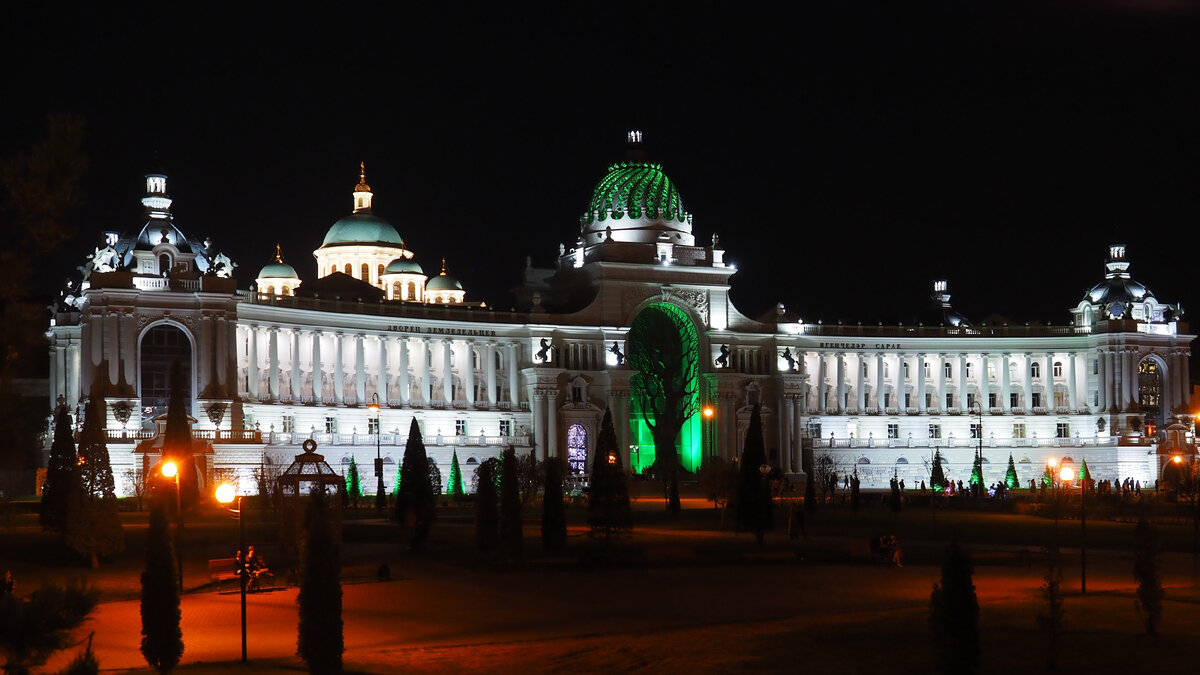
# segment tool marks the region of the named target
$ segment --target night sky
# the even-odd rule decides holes
[[[660,162],[679,187],[700,243],[716,232],[739,271],[733,278],[735,303],[748,315],[759,315],[780,301],[809,321],[902,321],[926,303],[933,278],[949,278],[956,308],[977,322],[989,315],[1058,323],[1102,275],[1107,243],[1128,243],[1133,274],[1163,300],[1198,309],[1190,243],[1200,209],[1200,14],[1164,0],[1032,8],[1035,3],[950,3],[903,14],[862,5],[782,10],[741,3],[688,3],[646,7],[580,3],[545,11],[455,4],[382,10],[354,4],[297,15],[298,9],[184,10],[146,3],[78,10],[7,8],[0,26],[3,84],[0,156],[17,152],[43,133],[47,112],[83,114],[88,127],[86,201],[71,219],[80,237],[43,268],[38,286],[57,285],[108,229],[139,228],[144,172],[166,171],[177,223],[187,234],[212,240],[240,264],[239,285],[246,288],[278,243],[304,279],[316,276],[312,253],[336,218],[348,213],[359,162],[365,160],[378,214],[393,223],[428,271],[444,256],[473,299],[506,309],[526,255],[538,266],[550,266],[560,241],[571,246],[592,190],[611,162],[622,160],[627,128],[644,130],[648,160]]]

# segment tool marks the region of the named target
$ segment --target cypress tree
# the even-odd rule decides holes
[[[771,527],[771,511],[770,494],[760,468],[766,462],[760,410],[757,404],[753,408],[745,439],[743,455],[739,467],[738,493],[736,507],[736,523],[738,529],[753,532],[759,545],[763,544],[765,530]]]
[[[457,451],[453,450],[447,494],[453,497],[461,497],[464,493],[461,470],[457,456]]]
[[[1010,453],[1005,480],[1005,485],[1010,489],[1016,489],[1020,488],[1020,483],[1015,466],[1012,454]]]
[[[346,490],[348,494],[350,503],[357,510],[361,493],[361,478],[359,470],[354,457],[352,456],[347,472],[346,483]]]
[[[433,457],[427,458],[428,464],[428,475],[430,488],[434,496],[442,494],[442,487],[443,483],[440,469]]]
[[[948,484],[942,466],[943,460],[940,451],[936,449],[931,470],[930,485],[931,489],[938,491],[944,490]]]
[[[969,555],[954,542],[948,549],[942,567],[942,578],[934,585],[930,602],[930,623],[934,633],[937,656],[941,673],[978,673],[980,660],[978,623],[979,607],[973,580],[973,564]]]
[[[498,538],[499,516],[497,503],[496,476],[498,461],[493,458],[485,461],[479,466],[476,472],[478,484],[476,494],[476,502],[477,506],[475,523],[477,545],[480,551],[492,551],[498,546]]]
[[[180,622],[181,618],[180,601],[176,578],[176,563],[171,538],[169,534],[165,495],[155,499],[151,508],[145,559],[145,570],[141,576],[141,608],[142,630],[141,652],[149,666],[164,674],[177,666],[184,651]]]
[[[518,562],[523,556],[523,527],[515,450],[510,446],[503,451],[501,462],[501,501],[500,542],[507,559]]]
[[[410,550],[419,550],[428,537],[430,527],[435,516],[435,500],[429,474],[429,462],[419,425],[414,417],[411,423],[400,470],[400,480],[397,488],[396,505],[396,516],[401,524],[412,526],[412,536],[410,540]]]
[[[563,497],[563,480],[564,469],[563,462],[558,458],[550,458],[545,463],[545,475],[542,507],[542,516],[541,531],[543,548],[548,550],[565,548],[567,537],[565,507]]]
[[[1158,559],[1160,550],[1157,534],[1153,526],[1149,524],[1143,516],[1138,522],[1135,529],[1135,545],[1134,576],[1138,584],[1136,591],[1137,599],[1136,604],[1143,617],[1147,635],[1156,635],[1162,617],[1164,593]]]
[[[93,396],[88,405],[88,409],[81,435],[77,468],[72,473],[72,487],[68,493],[68,507],[64,533],[64,539],[68,546],[87,559],[93,568],[98,567],[99,559],[123,550],[124,540],[115,491],[115,484],[106,443],[105,418],[105,406],[102,396]]]
[[[191,431],[188,421],[188,406],[184,390],[185,380],[180,371],[179,362],[173,362],[171,368],[169,394],[165,428],[163,434],[163,459],[175,461],[178,467],[179,497],[180,502],[185,508],[197,501],[199,497],[199,488],[198,477],[192,452],[192,440]]]
[[[297,601],[299,612],[297,654],[313,673],[338,673],[342,671],[344,647],[342,611],[342,591],[340,581],[340,544],[337,538],[326,496],[322,490],[315,490],[309,499],[306,517],[301,556],[300,585]]]
[[[977,453],[974,459],[971,474],[968,483],[969,486],[982,488],[984,483],[982,463],[982,455]]]
[[[72,421],[65,405],[59,405],[56,412],[54,435],[49,457],[46,478],[43,486],[39,517],[40,522],[45,530],[61,532],[65,526],[68,500],[71,488],[72,474],[76,467],[76,451],[72,431]]]
[[[615,533],[632,528],[632,518],[629,500],[628,486],[621,461],[611,410],[606,408],[598,438],[591,474],[592,481],[588,502],[588,519],[594,536],[602,536],[606,543]]]

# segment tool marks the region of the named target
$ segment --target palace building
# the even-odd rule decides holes
[[[1161,442],[1174,414],[1188,409],[1190,341],[1181,311],[1132,279],[1125,247],[1109,246],[1101,277],[1063,291],[1064,325],[975,325],[952,309],[947,281],[934,281],[926,320],[917,325],[824,325],[795,321],[780,307],[775,317],[756,320],[743,315],[729,302],[731,267],[715,233],[699,243],[677,187],[658,165],[644,160],[634,131],[626,161],[612,165],[601,178],[579,222],[574,248],[561,247],[554,269],[525,268],[512,312],[484,306],[452,274],[453,251],[421,259],[394,227],[377,213],[364,166],[352,191],[352,211],[332,225],[314,252],[318,277],[302,280],[279,248],[254,277],[253,290],[238,289],[238,266],[208,242],[188,237],[172,215],[166,175],[146,176],[145,223],[127,233],[109,233],[59,299],[49,326],[51,401],[81,412],[84,397],[104,396],[113,470],[157,465],[173,363],[185,380],[201,477],[238,476],[242,491],[253,491],[255,471],[286,466],[310,438],[336,469],[371,466],[379,454],[390,491],[412,419],[418,420],[428,452],[446,475],[455,452],[469,482],[472,467],[506,448],[566,459],[578,475],[589,470],[604,409],[612,408],[625,465],[640,474],[655,461],[654,441],[643,417],[647,386],[626,356],[645,347],[632,329],[642,316],[660,315],[678,328],[683,357],[695,367],[694,410],[678,437],[683,468],[695,472],[706,455],[738,456],[753,405],[761,405],[770,463],[795,478],[819,462],[858,472],[865,486],[881,486],[896,475],[914,486],[928,477],[927,462],[940,450],[950,479],[967,481],[976,453],[982,453],[986,483],[1002,480],[1011,454],[1026,484],[1049,459],[1087,464],[1094,478],[1155,481],[1174,445]],[[381,189],[380,207],[398,196]]]

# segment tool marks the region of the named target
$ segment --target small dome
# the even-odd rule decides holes
[[[277,243],[274,261],[263,267],[259,273],[257,278],[262,279],[298,279],[298,275],[292,266],[282,261],[281,248]]]
[[[452,276],[448,275],[443,272],[441,275],[434,277],[427,282],[426,289],[430,291],[457,290],[463,290],[461,283]]]
[[[322,247],[330,246],[360,244],[385,244],[402,246],[403,242],[397,230],[389,223],[381,218],[365,212],[358,212],[346,216],[340,219],[331,227],[323,241]]]
[[[387,265],[384,274],[415,274],[424,275],[423,269],[414,259],[402,258],[398,258]]]

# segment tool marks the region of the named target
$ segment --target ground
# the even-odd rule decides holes
[[[807,538],[789,539],[784,521],[758,549],[751,536],[720,529],[721,515],[700,498],[685,499],[681,517],[668,517],[645,484],[635,510],[637,530],[606,553],[585,534],[582,511],[573,510],[570,548],[564,554],[542,552],[535,508],[527,508],[525,563],[513,566],[475,554],[470,509],[443,507],[428,551],[415,556],[399,545],[399,528],[364,511],[345,518],[344,580],[345,662],[350,672],[547,672],[576,671],[689,672],[794,671],[800,666],[835,673],[881,669],[911,673],[932,668],[934,647],[927,621],[929,596],[947,540],[957,538],[975,553],[984,672],[1044,671],[1044,650],[1034,619],[1042,604],[1043,551],[1056,537],[1054,520],[1010,513],[955,509],[908,508],[898,515],[874,503],[856,514],[846,507],[826,507],[807,517]],[[1131,523],[1088,520],[1087,596],[1080,596],[1079,520],[1062,520],[1057,535],[1063,545],[1067,621],[1060,670],[1064,672],[1139,670],[1190,664],[1185,646],[1200,627],[1200,593],[1193,584],[1189,524],[1164,524],[1166,603],[1162,635],[1146,637],[1134,601]],[[94,647],[105,671],[142,670],[137,592],[145,514],[128,514],[129,551],[95,572],[65,562],[28,516],[16,516],[0,532],[0,565],[12,566],[25,593],[43,582],[82,576],[101,590],[105,599],[78,635],[95,632]],[[186,648],[179,673],[240,670],[239,594],[214,591],[208,583],[207,558],[228,556],[236,545],[236,525],[214,513],[196,514],[184,531],[183,631]],[[296,656],[296,589],[286,587],[249,596],[249,668],[255,672],[303,672]],[[270,542],[272,528],[260,516],[249,518],[249,535],[285,584],[290,557]],[[904,547],[904,568],[887,567],[870,559],[868,538],[894,532]],[[61,669],[78,648],[57,654],[44,671]],[[393,579],[381,583],[374,572],[381,562],[389,563]]]

